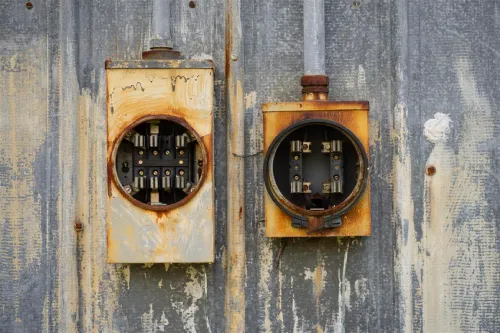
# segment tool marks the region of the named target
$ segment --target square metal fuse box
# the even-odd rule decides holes
[[[343,236],[369,236],[371,232],[370,203],[370,192],[368,174],[369,134],[368,118],[369,102],[300,101],[302,102],[266,103],[262,107],[264,127],[264,175],[266,184],[265,203],[266,237],[320,237]]]

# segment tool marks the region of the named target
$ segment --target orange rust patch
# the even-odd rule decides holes
[[[349,102],[309,101],[299,102],[271,103],[264,104],[262,108],[263,114],[264,138],[264,153],[266,153],[275,137],[281,132],[295,123],[307,119],[325,119],[339,123],[346,127],[358,137],[368,157],[369,157],[369,145],[368,102],[361,101]],[[291,217],[278,207],[266,191],[265,196],[266,237],[322,237],[345,236],[369,236],[371,232],[370,184],[368,179],[365,189],[356,205],[342,217],[342,227],[309,233],[306,228],[294,228],[291,224]]]

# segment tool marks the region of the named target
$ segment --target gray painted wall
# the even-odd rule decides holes
[[[247,332],[500,332],[500,260],[499,256],[500,142],[497,106],[500,102],[500,3],[493,0],[456,1],[400,0],[326,1],[326,69],[331,81],[330,99],[370,100],[371,142],[371,183],[373,234],[371,238],[278,240],[264,238],[261,103],[269,101],[294,101],[300,99],[299,80],[303,70],[302,0],[247,0],[241,2],[246,126],[246,261],[245,313]],[[225,1],[196,1],[196,8],[189,8],[187,0],[173,2],[173,40],[183,55],[214,58],[216,66],[216,217],[216,262],[212,265],[110,265],[106,264],[105,209],[105,59],[137,59],[148,46],[152,1],[33,1],[34,9],[27,10],[23,1],[0,1],[0,228],[0,332],[221,332],[225,331],[226,239],[226,181],[225,43]],[[424,124],[438,112],[447,113],[452,120],[448,139],[432,144],[423,134]],[[84,232],[76,233],[72,227],[76,219],[84,224]],[[437,167],[435,176],[424,175],[429,163]]]

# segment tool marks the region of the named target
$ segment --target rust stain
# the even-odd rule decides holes
[[[213,262],[214,215],[213,202],[213,138],[212,134],[213,80],[212,69],[205,68],[201,69],[188,68],[146,69],[107,69],[108,93],[107,131],[108,215],[108,262]],[[115,170],[115,160],[117,147],[126,134],[137,124],[152,119],[164,119],[177,122],[192,132],[201,146],[201,179],[195,189],[183,200],[168,206],[150,206],[130,197],[119,184]],[[175,93],[170,87],[172,80],[176,81]]]
[[[368,102],[361,101],[349,102],[341,101],[337,102],[319,101],[301,101],[301,102],[267,103],[263,105],[264,147],[264,153],[266,153],[275,137],[294,123],[308,119],[324,119],[340,123],[351,131],[360,141],[368,158],[369,156],[369,145]],[[310,233],[305,229],[291,227],[291,217],[280,209],[266,191],[265,196],[266,236],[271,237],[323,237],[346,236],[367,236],[371,235],[370,190],[369,178],[367,181],[366,186],[357,203],[342,218],[342,227]],[[288,203],[288,200],[280,200],[287,208],[300,214],[304,213],[302,209]],[[339,211],[349,203],[346,199],[342,204],[336,206],[334,210]],[[325,213],[305,211],[308,215],[319,216]],[[358,185],[350,196],[356,195],[361,189]]]

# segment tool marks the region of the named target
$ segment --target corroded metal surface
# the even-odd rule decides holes
[[[237,333],[246,331],[246,323],[245,319],[246,305],[245,285],[246,279],[246,235],[245,214],[246,210],[245,189],[245,170],[244,166],[245,144],[244,91],[244,56],[240,2],[236,0],[226,0],[225,68],[227,117],[227,187],[227,279],[225,301],[226,332]]]
[[[264,154],[268,151],[271,144],[277,135],[295,123],[305,120],[324,119],[341,124],[351,131],[360,141],[367,155],[369,151],[368,102],[334,102],[312,101],[263,104]],[[274,202],[269,193],[265,192],[266,237],[321,237],[344,236],[369,236],[371,231],[370,188],[369,181],[358,201],[342,218],[342,227],[327,229],[320,232],[310,233],[305,229],[292,227],[292,217],[285,212]],[[279,191],[274,191],[275,195],[282,204],[292,211],[300,215],[306,213],[310,215],[321,215],[325,212],[311,212],[295,207],[287,201]],[[340,210],[358,195],[356,194],[361,191],[362,182],[357,184],[348,198],[336,207],[330,209],[332,213]],[[361,165],[361,171],[365,167]]]
[[[108,173],[108,231],[107,235],[108,259],[109,263],[164,263],[187,262],[213,262],[214,233],[212,135],[213,79],[213,69],[184,68],[178,69],[149,69],[107,69],[108,111],[107,115],[108,145],[107,153]],[[198,187],[183,200],[165,210],[161,207],[151,208],[134,200],[130,200],[119,184],[115,171],[116,149],[124,135],[139,122],[155,118],[175,119],[198,136],[204,152],[204,171]]]
[[[249,332],[500,332],[499,256],[500,240],[498,233],[500,226],[498,170],[500,164],[499,121],[495,111],[500,103],[498,1],[475,1],[386,0],[378,1],[325,1],[326,72],[330,80],[330,100],[370,100],[370,133],[372,234],[371,238],[266,239],[264,217],[262,103],[301,100],[299,83],[303,70],[303,44],[302,1],[241,0],[241,36],[246,46],[237,54],[244,68],[245,150],[245,233],[244,322]],[[26,9],[24,2],[0,1],[0,141],[0,216],[2,231],[0,238],[0,332],[225,332],[225,296],[227,271],[226,220],[227,216],[225,34],[225,0],[197,1],[194,9],[185,1],[172,1],[173,44],[186,56],[213,60],[215,67],[214,122],[215,198],[216,202],[215,257],[214,264],[155,265],[109,265],[106,261],[106,91],[104,63],[106,59],[141,59],[141,52],[148,49],[152,1],[91,1],[67,2],[48,0]],[[451,122],[447,140],[432,142],[423,135],[424,125],[438,111],[449,115]],[[424,174],[430,164],[437,170],[433,176]],[[81,233],[74,230],[75,220],[83,224]]]

